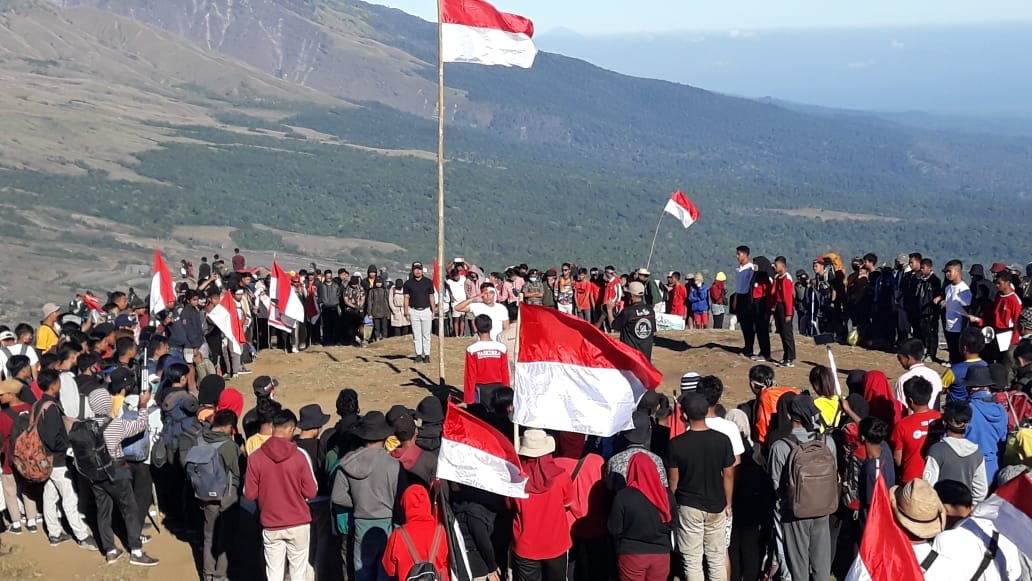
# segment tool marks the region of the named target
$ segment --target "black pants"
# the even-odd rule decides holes
[[[722,314],[712,314],[712,328],[719,330],[724,328],[724,324],[725,314],[721,313]]]
[[[616,570],[616,564],[613,559],[614,549],[609,536],[599,538],[574,540],[570,553],[569,562],[569,579],[576,581],[603,581],[613,577],[612,573]]]
[[[132,488],[137,507],[139,526],[141,530],[146,521],[148,512],[153,501],[152,485],[153,483],[149,465],[142,462],[128,462],[129,469],[132,479]]]
[[[949,354],[949,361],[951,364],[963,361],[963,358],[960,352],[959,343],[959,339],[961,332],[956,332],[944,331],[945,340],[947,345],[947,349]]]
[[[921,340],[925,346],[926,355],[932,358],[936,358],[939,344],[939,319],[937,315],[922,315],[918,320],[915,330],[915,336]]]
[[[907,340],[910,336],[911,326],[909,317],[905,309],[899,308],[896,313],[897,317],[896,322],[896,341],[897,345]]]
[[[125,525],[127,538],[126,543],[129,550],[142,550],[141,532],[135,499],[128,467],[124,465],[114,467],[115,477],[109,480],[91,483],[91,489],[96,501],[99,539],[102,552],[106,554],[116,549],[112,521],[113,510],[117,508]]]
[[[522,558],[518,555],[514,557],[514,575],[516,581],[567,581],[567,563],[568,557],[565,553],[557,557],[545,560],[535,560]]]
[[[383,339],[388,337],[388,318],[374,318],[373,323],[372,340],[378,340]]]
[[[796,350],[793,324],[791,320],[786,320],[784,304],[778,304],[774,311],[775,327],[782,343],[783,351],[783,359],[787,361],[794,361],[796,358]]]
[[[309,347],[314,343],[320,343],[322,338],[321,327],[318,322],[315,323],[307,322],[306,325],[308,331],[305,343],[305,348]]]
[[[753,302],[751,296],[743,294],[734,294],[735,304],[734,314],[738,317],[738,323],[741,329],[744,341],[743,354],[751,356],[755,354],[754,347],[756,337],[756,333],[752,306]]]
[[[759,355],[770,360],[771,356],[770,327],[770,312],[764,302],[755,300],[752,304],[752,320],[755,336],[759,346]]]
[[[322,332],[322,344],[326,346],[336,345],[338,342],[338,336],[340,324],[339,308],[336,306],[331,307],[323,307],[321,312]]]
[[[770,536],[770,527],[759,524],[753,524],[739,526],[734,522],[729,550],[731,565],[731,581],[754,581],[760,579],[760,575],[766,550],[767,541]]]

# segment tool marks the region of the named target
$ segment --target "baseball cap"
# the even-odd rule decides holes
[[[16,335],[11,331],[7,330],[7,331],[0,332],[0,341],[16,340]]]
[[[423,269],[423,265],[420,261],[416,261],[412,263],[411,268],[413,270],[418,269],[422,270]]]
[[[128,315],[123,314],[116,317],[114,323],[115,327],[119,329],[124,328],[131,328],[135,326],[133,319]]]
[[[695,372],[688,372],[683,374],[681,379],[680,386],[682,392],[693,392],[697,390],[701,377],[699,373]]]
[[[1007,270],[1007,266],[1001,262],[996,262],[991,265],[990,272],[994,274],[997,274],[1006,270]]]
[[[633,282],[628,285],[628,291],[630,295],[635,296],[643,296],[645,293],[645,289],[644,285],[639,282]]]
[[[274,378],[264,375],[256,378],[252,383],[252,387],[255,394],[257,396],[265,395],[269,393],[278,386],[278,382]]]

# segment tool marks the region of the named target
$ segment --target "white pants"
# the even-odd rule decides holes
[[[310,536],[310,525],[306,524],[295,527],[278,530],[264,530],[262,534],[266,564],[266,579],[279,581],[284,579],[285,564],[289,563],[289,581],[306,581]]]
[[[71,528],[73,535],[77,541],[85,540],[90,534],[88,527],[84,524],[82,516],[78,510],[78,498],[72,482],[68,476],[67,467],[54,467],[49,480],[45,483],[43,491],[43,515],[48,535],[52,537],[58,537],[62,531],[58,505],[59,501]]]
[[[433,311],[429,308],[425,309],[410,309],[410,316],[415,352],[417,356],[429,356],[431,353],[431,342],[433,315]]]

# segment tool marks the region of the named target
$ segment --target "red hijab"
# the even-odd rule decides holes
[[[656,507],[660,514],[662,522],[670,522],[672,517],[668,491],[662,486],[655,462],[646,454],[634,454],[629,463],[626,481],[628,487],[636,489],[640,492]]]
[[[864,398],[870,406],[870,415],[876,417],[886,422],[890,429],[902,418],[902,404],[896,400],[886,375],[882,372],[877,370],[872,370],[866,373],[864,384]]]
[[[552,454],[548,454],[537,458],[521,457],[521,465],[528,478],[526,488],[526,492],[530,494],[538,494],[546,492],[551,486],[555,479],[566,473],[555,461]]]

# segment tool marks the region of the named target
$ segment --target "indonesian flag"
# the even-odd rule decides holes
[[[449,403],[443,429],[442,442],[439,450],[437,474],[438,478],[462,484],[504,496],[516,498],[528,498],[525,489],[527,479],[522,473],[522,468],[511,438],[507,437],[485,422],[463,409]]]
[[[305,308],[307,320],[313,324],[317,323],[321,315],[321,311],[318,302],[317,292],[314,284],[309,283]]]
[[[97,312],[103,312],[103,308],[99,302],[99,299],[90,292],[87,292],[81,295],[82,302],[89,310]]]
[[[532,40],[534,29],[533,22],[522,16],[501,12],[484,0],[443,0],[442,37],[441,49],[443,62],[460,62],[487,65],[513,66],[530,69],[535,59],[537,50]]]
[[[697,221],[699,217],[699,213],[698,209],[695,205],[682,191],[678,190],[672,194],[664,209],[665,212],[672,215],[680,221],[684,228],[688,228]]]
[[[152,280],[150,292],[150,313],[155,314],[166,309],[169,305],[175,303],[176,299],[171,273],[167,264],[159,249],[155,247],[152,274]]]
[[[242,353],[242,345],[246,342],[242,322],[239,317],[237,305],[233,296],[229,291],[225,291],[220,301],[207,315],[208,319],[219,329],[227,340],[232,351],[238,355]]]
[[[520,309],[519,351],[515,368],[514,391],[514,422],[524,426],[602,436],[609,436],[634,426],[631,417],[638,401],[646,390],[658,387],[664,377],[642,353],[615,340],[590,323],[550,308],[521,304]]]
[[[990,520],[1000,534],[1013,542],[1024,555],[1032,555],[1032,477],[1028,472],[1000,487],[993,496],[977,505],[973,516]]]
[[[288,332],[292,332],[298,322],[303,322],[305,318],[305,308],[292,286],[290,277],[284,272],[275,260],[273,260],[270,279],[269,292],[270,301],[269,308],[269,325]]]
[[[924,578],[912,547],[906,535],[895,522],[887,488],[883,478],[879,470],[868,517],[861,542],[859,553],[846,577],[846,581],[890,581],[919,580]]]

